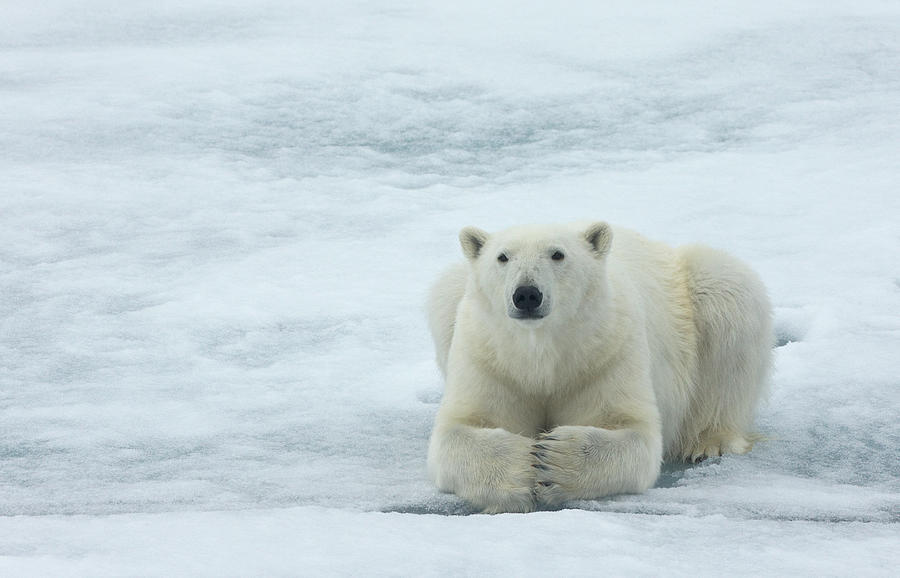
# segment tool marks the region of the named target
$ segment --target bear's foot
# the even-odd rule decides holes
[[[534,459],[535,480],[534,491],[535,498],[541,506],[556,507],[569,500],[584,499],[594,499],[613,494],[640,492],[650,488],[659,474],[660,455],[652,448],[657,447],[657,442],[633,430],[610,430],[587,426],[559,426],[547,433],[541,435],[533,445],[531,455]]]
[[[731,433],[703,433],[700,437],[696,444],[686,449],[683,453],[684,460],[694,463],[698,463],[710,457],[718,457],[727,453],[744,454],[750,451],[753,445],[745,436]]]

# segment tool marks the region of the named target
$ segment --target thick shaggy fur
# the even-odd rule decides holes
[[[745,264],[722,252],[699,245],[673,249],[627,230],[596,224],[518,227],[492,235],[474,228],[463,229],[459,237],[468,262],[451,267],[434,285],[429,300],[429,320],[446,386],[430,442],[428,461],[430,475],[441,490],[454,493],[486,512],[523,512],[573,499],[590,499],[612,494],[644,491],[655,483],[663,458],[695,460],[727,452],[744,453],[752,447],[751,422],[769,373],[772,341],[771,311],[763,284]],[[514,302],[517,287],[536,286],[544,297],[533,318],[522,318]]]

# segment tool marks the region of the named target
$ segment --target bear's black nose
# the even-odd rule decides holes
[[[513,297],[514,304],[517,309],[528,312],[535,310],[541,305],[543,296],[536,286],[520,286],[515,291]]]

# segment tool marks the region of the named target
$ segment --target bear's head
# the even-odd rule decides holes
[[[612,231],[606,222],[596,222],[586,226],[522,226],[491,234],[474,227],[466,227],[460,233],[460,241],[464,253],[470,263],[476,296],[493,316],[499,314],[530,327],[552,322],[567,323],[580,314],[586,297],[601,288],[605,258],[611,247]]]

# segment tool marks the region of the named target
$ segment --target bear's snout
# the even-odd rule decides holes
[[[539,289],[532,285],[527,286],[521,286],[516,289],[513,295],[513,303],[516,309],[526,313],[530,313],[536,310],[541,304],[543,300],[543,295]]]

